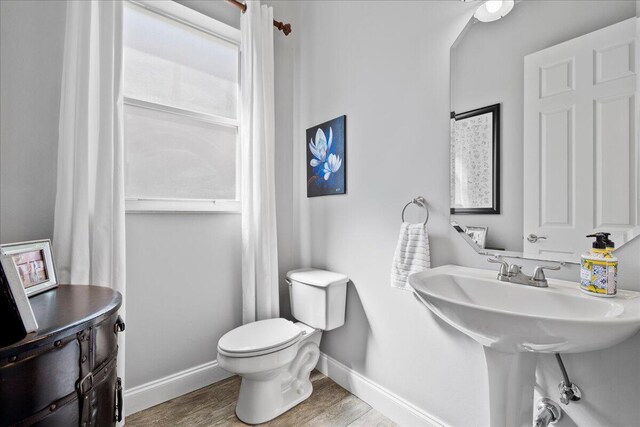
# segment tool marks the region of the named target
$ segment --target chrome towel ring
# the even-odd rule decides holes
[[[405,222],[404,217],[405,212],[408,206],[412,204],[414,204],[425,209],[426,213],[426,218],[424,222],[424,225],[426,225],[429,219],[430,212],[426,203],[426,199],[422,196],[418,196],[410,201],[410,202],[406,204],[402,210],[402,212],[401,216],[402,222]]]

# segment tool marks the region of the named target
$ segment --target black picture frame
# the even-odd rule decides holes
[[[38,325],[28,297],[22,285],[13,280],[8,279],[12,272],[5,271],[4,267],[0,262],[0,322],[3,326],[0,335],[0,347],[8,346],[22,339],[28,334],[37,331]]]
[[[307,198],[334,195],[343,195],[347,193],[347,116],[343,115],[307,129],[306,134],[306,176]],[[336,169],[332,168],[329,174],[324,165],[332,166]]]
[[[458,121],[486,114],[492,114],[492,186],[492,207],[468,208],[450,207],[450,214],[500,214],[500,132],[500,117],[501,105],[498,103],[492,105],[460,113],[451,112],[452,126]]]

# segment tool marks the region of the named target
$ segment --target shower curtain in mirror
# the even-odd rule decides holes
[[[122,1],[68,1],[67,8],[60,109],[55,213],[53,242],[56,267],[60,283],[89,284],[111,287],[125,295],[125,225],[122,72]],[[124,380],[124,335],[119,333],[118,375]],[[125,318],[124,302],[119,314]]]
[[[241,189],[242,215],[242,268],[243,324],[279,316],[279,299],[275,196],[275,182],[274,79],[273,12],[270,7],[260,5],[260,1],[247,1],[247,9],[241,19]]]

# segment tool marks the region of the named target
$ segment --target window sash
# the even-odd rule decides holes
[[[204,32],[240,47],[241,33],[239,29],[230,26],[173,1],[141,0],[127,0],[132,4],[136,5],[190,27]]]
[[[128,97],[124,97],[123,104],[146,109],[154,110],[175,115],[179,115],[190,118],[195,120],[238,129],[240,124],[239,120],[222,116],[207,113],[203,113],[174,107],[158,103],[151,102]]]
[[[237,140],[236,143],[236,199],[199,199],[126,197],[125,202],[126,213],[163,212],[226,212],[239,213],[241,207],[239,198],[240,184],[239,149]],[[154,110],[171,114],[180,115],[194,120],[234,128],[239,138],[239,121],[237,120],[215,115],[191,111],[141,100],[125,97],[124,104],[146,109]]]
[[[129,198],[125,200],[125,207],[126,213],[188,213],[197,213],[202,212],[241,213],[241,204],[239,200],[176,199],[137,199]]]
[[[144,213],[155,212],[159,213],[198,212],[212,212],[241,213],[240,194],[240,153],[238,141],[236,141],[236,199],[186,199],[172,198],[168,199],[156,198],[136,198],[126,197],[125,202],[125,213]],[[143,7],[153,12],[231,43],[239,47],[240,43],[240,31],[237,29],[203,15],[189,8],[171,1],[165,1],[129,0],[130,3]],[[207,113],[196,112],[124,96],[124,104],[187,117],[199,121],[235,128],[239,139],[240,131],[240,120]],[[240,57],[238,49],[238,62]]]

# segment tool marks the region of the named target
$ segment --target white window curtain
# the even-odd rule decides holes
[[[107,286],[125,294],[125,229],[123,124],[122,104],[122,1],[89,0],[85,1],[68,1],[67,8],[59,129],[57,179],[53,244],[57,271],[61,283],[88,284]],[[124,340],[121,335],[117,374],[124,379]],[[119,313],[124,317],[125,311],[124,303]]]
[[[257,1],[250,0],[241,19],[241,168],[242,254],[243,321],[247,323],[279,316],[279,297],[276,224],[275,185],[274,76],[273,23],[273,10]]]

